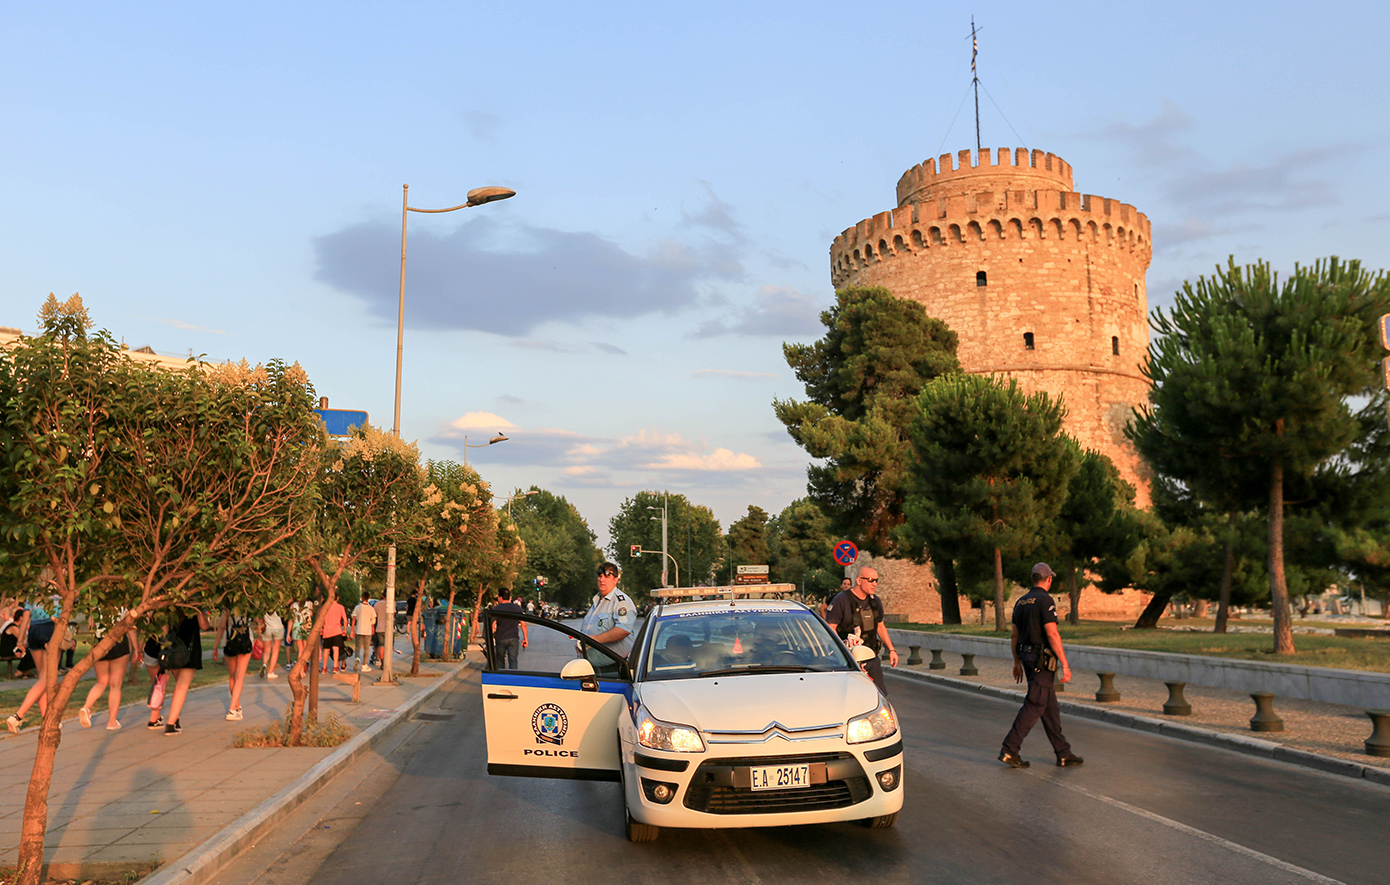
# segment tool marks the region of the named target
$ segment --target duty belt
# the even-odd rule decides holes
[[[1043,651],[1043,646],[1023,643],[1020,643],[1018,647],[1020,654],[1039,655]]]

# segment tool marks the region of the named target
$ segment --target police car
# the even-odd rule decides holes
[[[726,828],[856,821],[870,827],[892,827],[903,804],[903,745],[894,710],[859,666],[874,653],[861,645],[851,651],[807,606],[789,599],[791,584],[655,591],[654,604],[626,658],[565,625],[512,614],[489,614],[489,620],[506,617],[528,621],[531,641],[516,671],[487,668],[482,676],[489,773],[499,775],[619,781],[622,785],[627,837],[633,841],[653,841],[662,827]],[[538,624],[556,633],[547,640],[539,635]],[[499,661],[489,641],[488,661]]]

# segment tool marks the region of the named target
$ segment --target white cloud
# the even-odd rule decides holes
[[[499,428],[513,428],[517,425],[494,413],[488,412],[469,412],[449,423],[449,427],[460,430],[469,430]]]
[[[646,466],[652,469],[718,472],[733,472],[759,469],[762,465],[755,457],[746,453],[737,453],[725,448],[718,448],[705,456],[694,452],[669,453],[658,461]]]

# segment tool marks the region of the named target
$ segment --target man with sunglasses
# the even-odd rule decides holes
[[[890,666],[897,667],[898,657],[884,623],[884,608],[876,592],[879,579],[877,571],[870,566],[861,568],[852,586],[838,594],[832,602],[826,621],[849,646],[863,644],[875,651],[877,655],[863,667],[883,694],[887,695],[879,654],[884,647],[888,647]]]
[[[624,656],[629,654],[633,646],[637,615],[637,606],[623,591],[617,589],[621,570],[614,562],[604,562],[598,567],[597,576],[598,593],[594,597],[591,605],[583,620],[580,631]]]

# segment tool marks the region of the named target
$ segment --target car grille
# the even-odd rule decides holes
[[[684,797],[684,805],[692,810],[715,814],[749,814],[798,812],[844,808],[869,799],[872,788],[859,763],[849,753],[822,753],[787,756],[728,758],[703,762],[696,770]],[[824,763],[827,768],[827,782],[797,789],[764,791],[754,791],[733,786],[733,770],[750,766],[796,764],[799,763]]]

